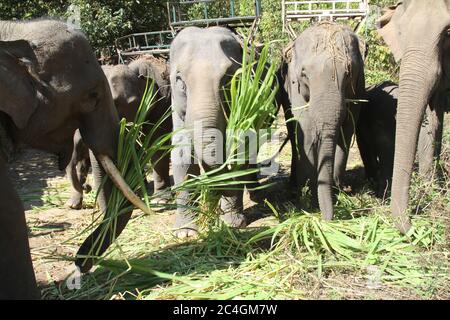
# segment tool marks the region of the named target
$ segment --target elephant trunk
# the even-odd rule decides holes
[[[197,95],[195,92],[188,99],[188,109],[186,121],[188,127],[193,128],[193,136],[194,154],[199,163],[203,166],[205,170],[216,167],[223,163],[224,157],[223,157],[226,120],[225,119],[224,110],[221,105],[218,92],[212,90],[207,93],[200,91]]]
[[[120,214],[112,224],[109,220],[110,217],[106,216],[108,203],[113,183],[118,188],[131,203],[148,214],[149,210],[139,197],[135,195],[122,177],[119,171],[112,160],[116,158],[117,152],[119,128],[119,119],[113,103],[109,88],[105,88],[103,100],[98,104],[96,109],[82,118],[80,129],[83,139],[92,152],[90,152],[90,157],[96,190],[99,190],[98,201],[100,209],[105,215],[103,220],[93,233],[88,236],[81,246],[77,254],[78,258],[76,264],[82,272],[88,272],[92,267],[94,263],[94,256],[100,256],[107,250],[110,245],[121,233],[127,224],[131,216],[131,211]],[[110,178],[102,185],[106,173]],[[104,228],[109,225],[113,226],[104,233]],[[105,86],[108,85],[105,78]]]
[[[317,187],[319,207],[322,213],[322,217],[326,220],[332,220],[334,211],[333,209],[334,197],[333,191],[334,183],[334,166],[337,140],[345,113],[345,103],[343,98],[343,94],[336,90],[336,92],[323,92],[311,97],[310,106],[310,112],[314,115],[313,118],[315,122],[317,155]]]
[[[397,227],[402,233],[406,233],[410,229],[411,225],[407,212],[409,197],[409,192],[413,167],[421,122],[433,89],[436,84],[439,72],[438,63],[439,59],[437,49],[434,54],[428,50],[422,50],[414,49],[406,52],[403,58],[400,71],[400,81],[397,114],[396,137],[392,190],[391,210]]]

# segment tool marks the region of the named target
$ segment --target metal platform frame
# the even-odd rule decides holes
[[[254,15],[246,16],[240,16],[236,15],[236,0],[228,0],[228,8],[222,8],[229,12],[229,16],[221,17],[217,17],[211,16],[208,10],[208,4],[217,3],[218,0],[179,0],[177,1],[167,1],[167,7],[170,26],[172,30],[156,31],[132,34],[116,39],[115,44],[118,56],[118,63],[123,64],[130,58],[144,54],[161,55],[168,55],[170,51],[170,45],[171,41],[175,36],[177,31],[188,26],[196,26],[205,27],[212,26],[247,27],[251,27],[251,32],[250,37],[252,38],[257,31],[257,27],[261,14],[261,0],[254,0]],[[193,20],[189,20],[188,13],[189,8],[193,5],[199,5],[203,6],[203,19]]]
[[[254,0],[254,15],[246,16],[236,16],[236,5],[235,0],[228,0],[229,6],[228,5],[229,16],[223,17],[218,17],[212,16],[208,10],[208,5],[218,1],[216,0],[180,0],[178,1],[171,1],[167,2],[167,6],[169,22],[172,29],[177,30],[189,26],[197,26],[201,27],[218,26],[243,27],[249,27],[254,25],[256,20],[260,19],[261,13],[261,0]],[[192,5],[200,5],[203,4],[203,18],[195,20],[188,20],[187,12],[189,8],[192,8]]]
[[[292,38],[296,38],[297,34],[292,27],[293,22],[330,20],[345,20],[352,19],[360,21],[365,20],[369,13],[369,0],[322,0],[318,1],[302,0],[290,1],[292,0],[282,0],[282,9],[283,31],[289,33]]]
[[[168,55],[170,50],[170,43],[175,35],[173,31],[166,30],[162,31],[156,31],[132,34],[116,39],[115,43],[119,59],[119,63],[124,63],[127,58],[144,54],[161,55]]]

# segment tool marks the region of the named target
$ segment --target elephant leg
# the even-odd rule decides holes
[[[354,124],[351,119],[347,119],[341,128],[337,141],[335,157],[334,166],[334,181],[337,187],[342,185],[344,176],[346,168],[349,152],[351,147],[352,139],[354,131]]]
[[[220,207],[222,212],[221,219],[229,226],[237,228],[241,228],[246,226],[246,219],[243,213],[243,190],[231,190],[223,192],[220,201]]]
[[[174,132],[177,132],[172,136],[174,149],[173,147],[171,154],[172,167],[175,187],[183,183],[187,179],[189,174],[199,174],[199,170],[198,165],[192,164],[192,154],[191,141],[187,141],[189,136],[186,132],[183,132],[184,122],[176,112],[174,112],[172,117],[174,126]],[[195,214],[188,207],[190,201],[190,195],[188,190],[179,190],[176,195],[177,212],[176,213],[174,226],[175,234],[178,238],[185,238],[197,235],[198,231],[198,227],[195,221]]]
[[[310,204],[312,208],[319,208],[318,198],[317,177],[317,152],[315,144],[315,138],[307,121],[303,121],[297,126],[296,135],[296,142],[297,156],[294,161],[296,168],[295,172],[296,174],[296,184],[300,190],[297,191],[303,192],[305,187],[307,187],[311,193],[312,198]]]
[[[89,150],[89,155],[92,166],[92,172],[94,184],[94,190],[99,190],[102,185],[103,180],[106,175],[103,169],[100,164],[91,150]],[[111,184],[107,184],[102,187],[97,198],[97,203],[99,207],[102,212],[106,212],[108,203],[107,202],[107,196],[105,195],[111,194],[112,186]]]
[[[198,226],[195,220],[196,216],[190,207],[191,205],[191,199],[195,198],[195,195],[186,190],[177,191],[176,198],[177,210],[175,218],[175,222],[173,227],[175,230],[175,235],[179,238],[185,238],[195,236],[197,236]],[[187,179],[188,175],[199,175],[199,170],[198,166],[180,165],[173,165],[173,172],[175,183],[175,185],[179,185]],[[174,159],[173,155],[171,159]]]
[[[371,120],[360,119],[356,134],[357,142],[360,155],[363,162],[365,174],[367,179],[372,182],[376,183],[378,176],[378,163],[375,146],[371,142],[370,130],[368,121]]]
[[[77,173],[79,181],[82,186],[83,190],[87,193],[91,192],[92,188],[89,184],[86,183],[88,174],[89,173],[90,163],[89,157],[82,159],[77,167]]]
[[[420,131],[418,147],[419,172],[421,176],[429,178],[433,172],[435,167],[436,161],[439,161],[441,149],[443,130],[443,121],[444,113],[442,108],[436,107],[433,111],[428,105],[422,126]]]
[[[0,299],[39,299],[40,295],[36,282],[31,258],[24,210],[20,199],[7,175],[6,167],[0,158],[0,254]]]
[[[153,195],[151,199],[151,203],[154,204],[153,210],[158,211],[162,211],[165,204],[169,203],[172,195],[169,189],[171,185],[169,171],[170,157],[170,153],[169,149],[170,145],[170,141],[164,142],[164,148],[157,150],[151,158],[151,162],[153,170]],[[170,119],[165,119],[164,123],[159,123],[156,129],[154,124],[150,124],[144,128],[145,132],[152,135],[150,143],[154,144],[157,140],[162,138],[171,132],[171,124],[167,123]],[[160,111],[153,114],[157,119],[163,116]],[[148,184],[146,181],[146,186],[148,190]]]
[[[77,130],[74,135],[74,148],[71,160],[69,164],[66,169],[66,172],[72,187],[70,199],[66,202],[66,206],[72,209],[78,210],[82,208],[83,196],[83,192],[85,189],[84,183],[85,184],[89,168],[89,151],[88,149],[82,140],[79,130]],[[89,188],[86,185],[86,189],[89,189]]]
[[[79,156],[75,145],[71,160],[69,164],[66,169],[66,173],[68,178],[71,183],[71,195],[69,199],[66,203],[65,206],[72,209],[78,210],[82,208],[83,196],[83,185],[80,180],[80,176],[79,171],[80,165],[78,162]]]
[[[385,196],[389,191],[391,186],[392,180],[393,168],[394,152],[394,148],[384,147],[379,153],[379,170],[377,182],[377,196],[381,198]]]
[[[297,126],[296,122],[292,121],[293,117],[292,115],[286,120],[291,120],[286,124],[289,138],[291,143],[291,168],[290,181],[290,185],[296,189],[299,187],[299,183],[297,175],[298,166],[298,162],[300,158],[297,141],[298,141],[298,133]],[[291,112],[289,109],[289,115]]]
[[[66,172],[68,177],[71,182],[71,193],[70,197],[66,203],[65,206],[72,209],[78,210],[82,208],[83,194],[83,189],[81,184],[78,178],[77,170],[77,166],[71,162],[67,168],[66,167]]]
[[[172,195],[169,189],[170,187],[170,177],[169,173],[170,153],[166,150],[160,150],[155,153],[151,160],[153,167],[153,175],[154,191],[154,195],[152,199],[152,203],[156,205],[155,210],[163,209],[163,207],[158,208],[158,205],[163,205],[169,203]]]
[[[157,156],[159,160],[156,160],[153,170],[154,194],[153,198],[152,203],[157,205],[160,204],[168,204],[171,198],[170,185],[169,167],[170,157],[169,153],[164,155],[162,154]]]

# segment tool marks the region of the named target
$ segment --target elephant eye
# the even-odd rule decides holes
[[[182,79],[180,75],[178,74],[176,77],[176,82],[180,89],[184,91],[185,91],[186,87],[185,83]]]
[[[306,71],[302,70],[300,76],[302,77],[300,78],[307,79],[308,79],[308,77],[305,72]]]

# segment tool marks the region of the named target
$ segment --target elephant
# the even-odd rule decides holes
[[[382,197],[389,189],[391,184],[394,158],[396,118],[398,90],[398,85],[390,81],[385,81],[366,88],[366,97],[368,101],[361,108],[357,126],[356,134],[358,146],[365,170],[366,177],[375,184],[377,196]]]
[[[113,100],[120,118],[124,118],[129,122],[134,121],[136,113],[139,107],[147,85],[147,80],[154,82],[155,98],[155,103],[151,110],[147,120],[148,124],[144,126],[144,131],[148,133],[153,131],[155,125],[160,119],[164,119],[152,134],[154,140],[172,132],[172,122],[170,114],[170,89],[168,65],[166,60],[149,55],[144,55],[132,61],[129,65],[106,65],[102,66],[112,92]],[[74,150],[71,161],[66,169],[67,175],[72,185],[72,194],[66,204],[70,209],[82,209],[83,190],[89,191],[90,187],[84,184],[89,168],[89,152],[77,130],[74,139]],[[156,151],[152,159],[152,163],[154,167],[153,173],[154,189],[155,196],[151,201],[156,205],[154,209],[158,211],[161,207],[156,206],[166,204],[170,199],[170,192],[166,192],[170,186],[169,166],[170,160],[170,154],[164,150]]]
[[[291,175],[290,182],[297,190],[308,186],[311,193],[313,206],[319,206],[324,219],[331,220],[334,213],[333,207],[335,194],[333,187],[340,185],[346,166],[350,144],[355,130],[355,125],[359,115],[360,105],[359,101],[365,97],[365,86],[363,54],[365,50],[357,35],[350,29],[333,22],[324,21],[308,28],[285,50],[285,56],[278,73],[281,88],[278,96],[279,102],[283,107],[287,123],[287,127],[292,147]]]
[[[423,174],[430,173],[434,168],[434,159],[440,157],[444,112],[450,111],[450,80],[448,76],[450,69],[450,0],[403,0],[388,8],[378,22],[379,32],[391,50],[396,60],[401,61],[400,69],[394,161],[391,198],[391,209],[395,224],[401,233],[407,233],[411,227],[411,222],[408,215],[409,193],[414,162],[417,147],[424,160],[419,162],[419,171]],[[421,125],[425,112],[427,116],[427,128],[419,135]]]
[[[239,68],[243,55],[242,42],[235,33],[225,27],[212,27],[208,28],[188,27],[179,32],[172,43],[170,51],[170,76],[172,95],[172,114],[174,134],[172,138],[173,149],[171,153],[171,159],[175,185],[179,185],[191,175],[199,174],[202,169],[206,171],[217,168],[223,163],[224,137],[226,126],[226,114],[229,113],[222,88],[230,84],[231,78]],[[226,223],[234,227],[243,227],[247,223],[243,214],[243,190],[221,190],[220,207],[221,217]],[[199,232],[194,211],[189,207],[189,191],[185,190],[177,193],[177,210],[174,227],[176,235],[180,238],[193,237]]]
[[[112,183],[116,184],[130,202],[137,206],[144,205],[141,199],[136,196],[126,184],[112,161],[116,158],[119,130],[119,121],[108,83],[84,34],[71,25],[59,21],[43,19],[29,22],[9,21],[0,21],[0,112],[8,118],[9,134],[18,142],[26,144],[31,147],[59,155],[61,169],[66,167],[71,158],[74,132],[78,128],[86,144],[92,151],[91,160],[95,179],[99,185],[106,172],[110,177],[101,190],[99,201],[104,212],[110,194]],[[22,204],[7,175],[5,162],[0,158],[0,299],[31,299],[40,298],[32,266],[24,210]],[[84,273],[91,268],[94,260],[83,257],[92,250],[103,253],[109,245],[113,236],[118,236],[125,226],[123,219],[130,216],[131,212],[118,217],[116,233],[108,232],[101,248],[94,242],[100,232],[99,228],[85,240],[78,253],[77,264]]]

